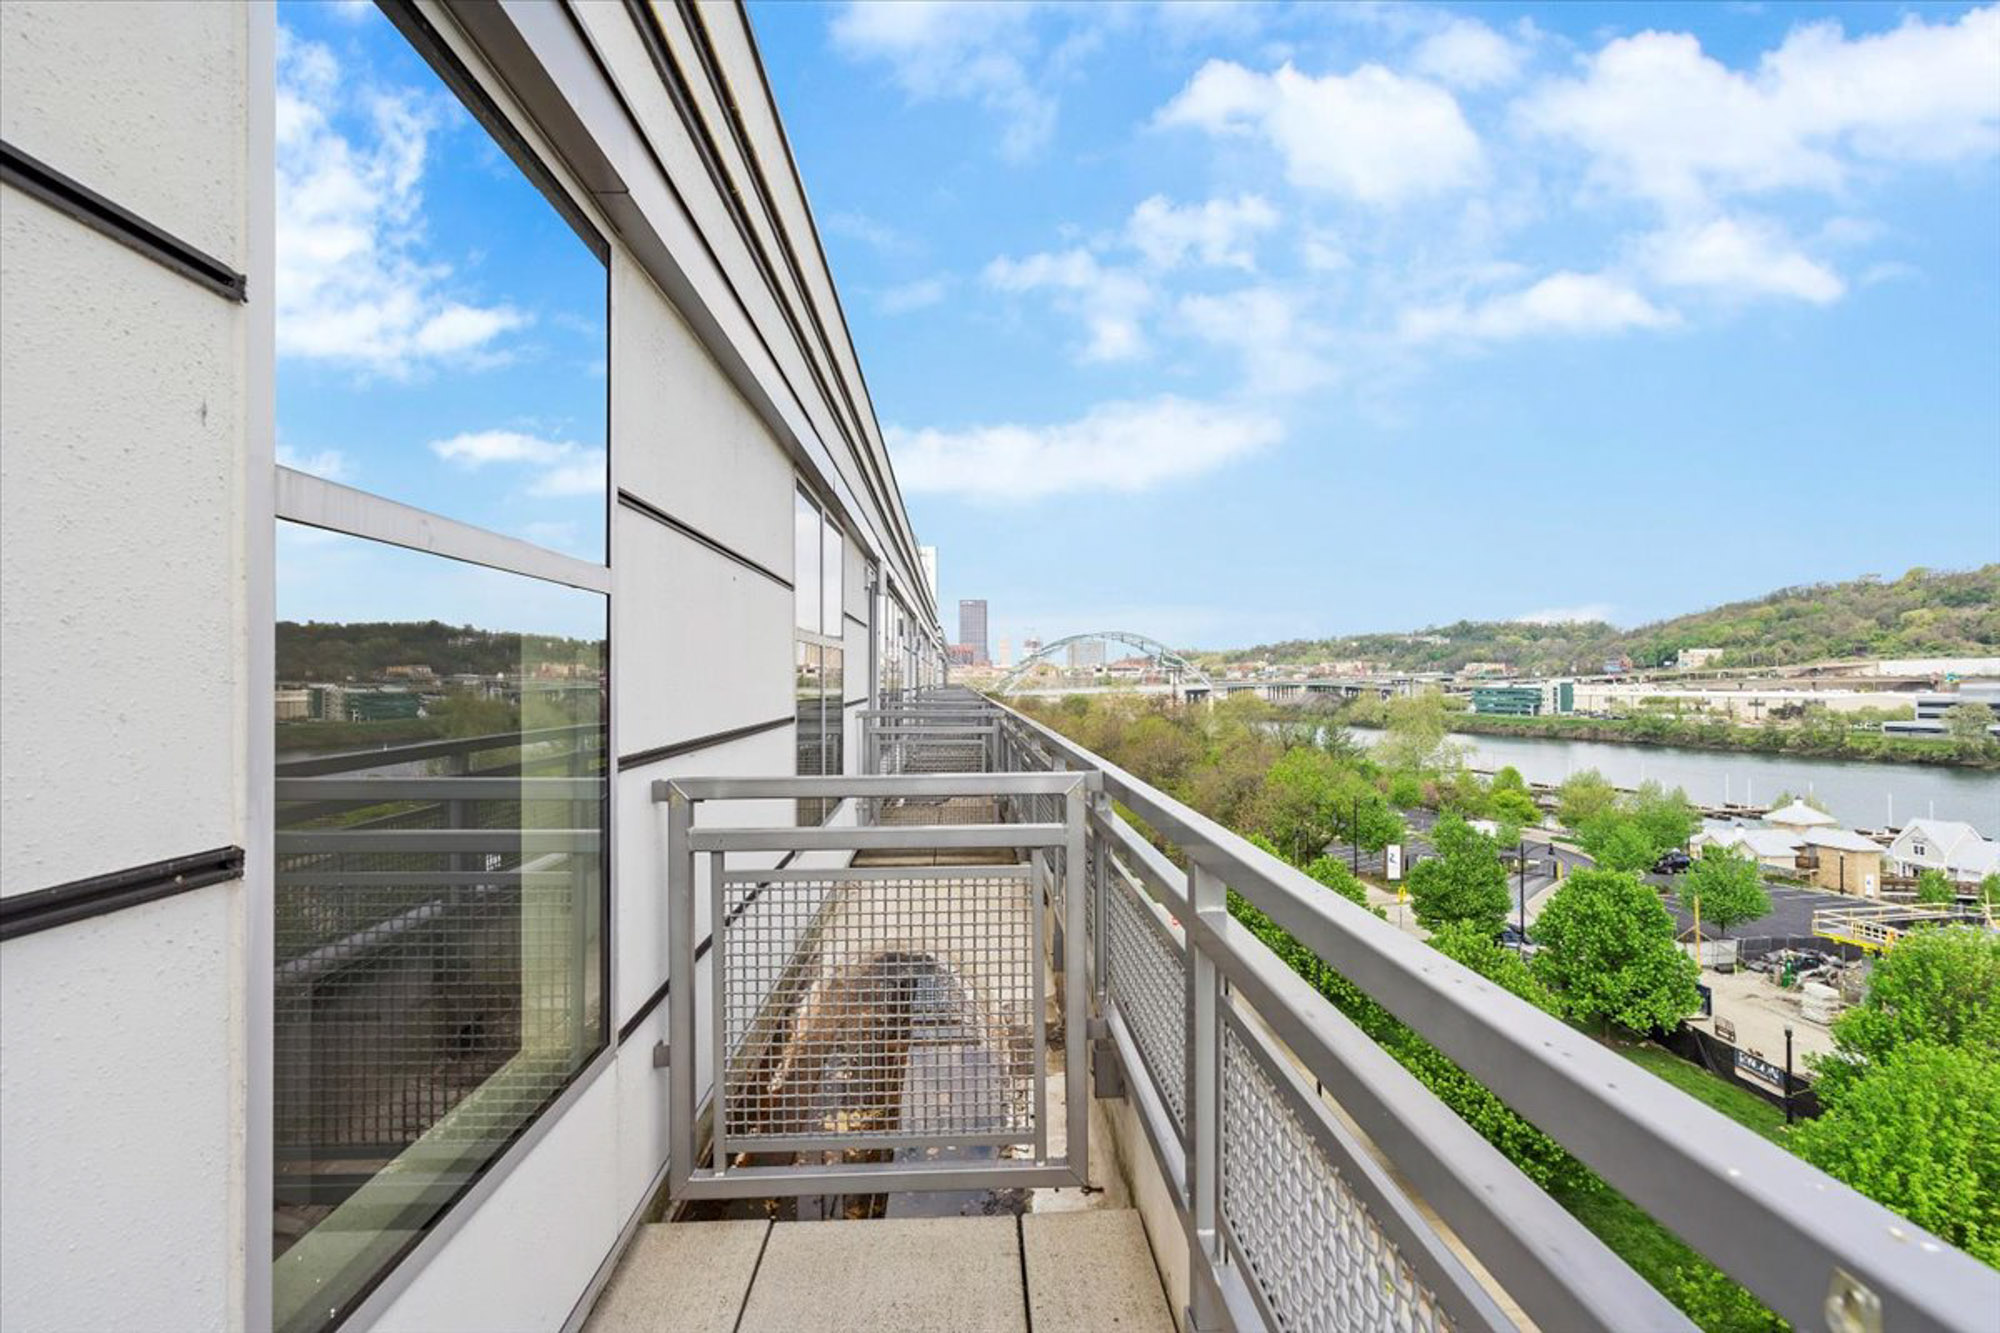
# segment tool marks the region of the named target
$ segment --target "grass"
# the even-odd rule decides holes
[[[1705,1104],[1768,1139],[1785,1147],[1785,1129],[1783,1109],[1661,1048],[1649,1044],[1633,1045],[1618,1044],[1614,1048],[1624,1057]]]

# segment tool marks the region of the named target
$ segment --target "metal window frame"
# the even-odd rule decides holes
[[[273,3],[249,6],[247,43],[249,328],[244,351],[248,397],[245,460],[245,626],[249,639],[246,799],[245,1209],[243,1215],[243,1327],[256,1333],[273,1327],[273,1261],[269,1221],[274,1189],[275,1041],[275,720],[269,701],[275,688],[276,538],[280,519],[598,594],[604,598],[605,636],[604,796],[600,824],[599,1022],[595,1046],[544,1103],[401,1251],[362,1286],[327,1330],[376,1319],[390,1307],[567,1112],[616,1062],[620,1046],[616,1023],[618,884],[616,858],[619,644],[613,629],[615,578],[610,555],[618,497],[619,451],[612,445],[611,374],[605,386],[605,542],[603,563],[589,561],[280,465],[276,461],[276,326],[275,291],[277,10]],[[378,7],[605,267],[605,343],[616,328],[610,250],[594,199],[532,129],[492,72],[476,73],[477,45],[431,0],[378,0]]]

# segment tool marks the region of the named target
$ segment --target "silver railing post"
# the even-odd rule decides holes
[[[1064,798],[1066,836],[1064,898],[1067,941],[1064,977],[1066,1155],[1081,1178],[1089,1179],[1088,1145],[1089,1077],[1085,1060],[1090,1011],[1087,983],[1084,971],[1086,954],[1085,885],[1077,883],[1086,856],[1086,791],[1081,777]]]
[[[668,909],[665,914],[669,993],[669,1129],[670,1197],[682,1196],[694,1169],[696,1145],[695,958],[695,855],[690,843],[693,810],[687,797],[674,783],[659,784],[666,788]]]
[[[1214,1274],[1222,1262],[1220,1143],[1220,979],[1215,961],[1198,946],[1198,930],[1185,931],[1187,950],[1187,1010],[1186,1095],[1189,1148],[1186,1159],[1190,1272],[1188,1326],[1192,1333],[1206,1333],[1231,1327]],[[1190,912],[1203,917],[1226,915],[1226,887],[1220,877],[1196,864],[1190,864],[1187,877]]]

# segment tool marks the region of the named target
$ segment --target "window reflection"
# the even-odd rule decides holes
[[[280,463],[595,562],[606,557],[608,278],[602,241],[576,213],[550,202],[561,193],[544,171],[487,133],[413,44],[374,6],[294,2],[279,8],[276,139],[276,321]]]
[[[606,600],[603,596],[341,535],[280,524],[277,636],[274,1327],[313,1330],[344,1312],[605,1043]],[[389,587],[396,589],[396,614],[369,615]]]

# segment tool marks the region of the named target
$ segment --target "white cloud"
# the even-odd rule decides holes
[[[1823,306],[1839,299],[1847,288],[1837,273],[1794,249],[1782,230],[1765,221],[1721,218],[1699,226],[1665,232],[1651,239],[1646,246],[1649,267],[1658,280],[1669,285],[1710,289],[1729,296],[1773,295],[1791,297]]]
[[[556,463],[569,458],[577,452],[578,446],[565,442],[553,441],[520,432],[492,430],[464,433],[430,443],[429,448],[437,457],[469,469],[476,469],[491,463]]]
[[[1524,289],[1468,304],[1459,300],[1405,311],[1399,329],[1405,341],[1420,342],[1447,339],[1501,341],[1541,334],[1611,334],[1634,328],[1664,328],[1679,322],[1674,312],[1656,306],[1627,284],[1605,275],[1558,272]]]
[[[1324,354],[1325,332],[1303,315],[1299,296],[1288,288],[1261,286],[1218,295],[1192,295],[1179,302],[1178,311],[1184,330],[1206,342],[1233,350],[1241,356],[1245,389],[1252,394],[1291,395],[1319,386],[1330,378],[1332,369]]]
[[[1503,86],[1517,80],[1527,53],[1518,45],[1477,20],[1458,17],[1419,44],[1411,61],[1416,70],[1450,86],[1471,90]]]
[[[1089,336],[1082,353],[1086,361],[1114,361],[1131,359],[1146,352],[1146,341],[1139,319],[1154,304],[1154,291],[1144,279],[1132,271],[1102,265],[1089,251],[1078,248],[1056,253],[1042,252],[1017,260],[1004,257],[993,260],[983,274],[988,285],[1005,292],[1018,293],[1047,290],[1058,293],[1058,304],[1084,322]]]
[[[571,497],[603,494],[606,484],[606,456],[602,450],[582,450],[575,460],[547,470],[533,481],[528,488],[529,494],[544,497]]]
[[[326,449],[304,455],[294,448],[281,443],[276,447],[276,463],[296,471],[309,473],[333,481],[343,480],[349,474],[349,463],[344,453],[337,449]]]
[[[1214,198],[1199,204],[1177,206],[1161,194],[1152,196],[1138,204],[1127,223],[1127,239],[1154,267],[1171,269],[1192,255],[1205,265],[1255,269],[1254,237],[1275,227],[1279,221],[1278,211],[1259,195],[1245,194],[1232,199]]]
[[[909,313],[938,304],[944,299],[949,285],[947,279],[941,276],[932,276],[888,288],[878,295],[877,305],[884,313],[893,315]]]
[[[2000,149],[2000,7],[1987,7],[1935,25],[1912,16],[1892,31],[1849,40],[1836,22],[1797,28],[1750,73],[1738,73],[1703,53],[1693,35],[1650,31],[1610,42],[1587,61],[1582,78],[1551,82],[1524,100],[1519,110],[1526,125],[1584,148],[1599,182],[1681,209],[1730,192],[1796,188],[1838,190],[1859,162],[1940,162],[1987,156]]]
[[[396,378],[405,378],[434,362],[490,364],[500,358],[499,337],[532,322],[528,314],[505,304],[478,306],[449,293],[450,266],[420,258],[422,183],[430,138],[438,123],[433,109],[413,93],[352,86],[329,48],[294,37],[281,26],[278,62],[276,284],[278,351],[284,356],[325,360]],[[360,113],[369,133],[351,138],[335,127],[334,116],[348,107]]]
[[[1054,133],[1057,99],[1041,89],[1029,67],[1037,50],[1031,24],[1036,6],[1004,0],[854,0],[832,21],[831,32],[835,48],[851,59],[886,62],[897,84],[914,100],[968,99],[994,113],[1002,123],[1002,154],[1016,160],[1032,157]]]
[[[1076,420],[1039,426],[995,425],[954,431],[890,429],[889,440],[903,491],[957,493],[970,499],[1024,502],[1055,494],[1080,491],[1138,492],[1166,482],[1200,475],[1277,442],[1283,431],[1277,420],[1262,414],[1166,396],[1143,402],[1116,402],[1099,405]]]
[[[539,469],[526,488],[526,494],[542,497],[569,497],[602,494],[606,485],[606,456],[603,450],[515,431],[492,430],[466,433],[431,442],[428,447],[439,458],[467,470],[478,470],[494,464],[528,465]]]
[[[1288,63],[1265,75],[1228,61],[1210,60],[1156,118],[1162,126],[1191,126],[1216,136],[1257,138],[1277,149],[1292,184],[1384,205],[1459,188],[1477,180],[1482,170],[1481,144],[1449,91],[1423,80],[1401,76],[1379,65],[1366,64],[1350,75],[1307,76]]]
[[[1596,622],[1609,622],[1614,608],[1610,603],[1591,603],[1569,607],[1550,608],[1518,614],[1511,619],[1518,623],[1541,624],[1554,624]]]

